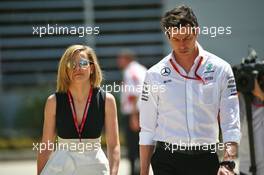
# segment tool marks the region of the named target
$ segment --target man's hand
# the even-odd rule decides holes
[[[228,142],[226,143],[225,143],[224,160],[225,161],[231,161],[236,159],[237,157],[238,144],[234,142]],[[218,171],[217,175],[235,175],[233,168],[232,170],[227,167],[227,166],[220,166]]]

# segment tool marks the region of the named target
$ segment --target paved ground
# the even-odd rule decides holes
[[[32,160],[28,160],[24,161],[7,161],[5,162],[1,161],[0,164],[0,174],[3,175],[36,175],[36,162]],[[129,175],[129,163],[127,159],[122,159],[119,171],[119,175]]]

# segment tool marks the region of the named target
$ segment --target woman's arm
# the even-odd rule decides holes
[[[110,168],[110,175],[117,175],[119,166],[120,156],[120,147],[119,138],[118,127],[117,112],[115,99],[113,95],[108,93],[106,94],[105,111],[105,129],[106,135],[107,151],[107,155],[109,160]]]
[[[48,149],[48,143],[54,144],[55,136],[56,136],[55,131],[55,124],[56,106],[56,97],[53,93],[53,95],[49,96],[46,102],[44,113],[44,120],[43,133],[42,140],[41,144],[42,144],[41,148],[45,148],[46,146],[46,149],[41,151],[41,153],[39,149],[37,160],[37,174],[39,175],[44,167],[50,155],[53,150]]]

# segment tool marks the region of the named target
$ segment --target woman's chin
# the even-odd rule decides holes
[[[73,78],[73,82],[76,83],[81,83],[89,81],[85,78],[86,77],[81,76],[76,76]]]

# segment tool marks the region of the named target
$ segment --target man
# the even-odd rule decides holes
[[[121,93],[121,111],[125,118],[126,126],[125,124],[126,137],[126,141],[128,149],[128,156],[130,161],[131,169],[131,175],[137,174],[136,169],[135,160],[139,157],[138,140],[139,140],[138,136],[139,128],[139,114],[137,105],[138,97],[140,94],[142,88],[145,75],[146,71],[146,68],[134,60],[134,53],[129,50],[123,50],[119,55],[117,59],[118,66],[123,72],[123,89]]]
[[[252,103],[251,107],[252,111],[252,117],[254,145],[255,151],[256,170],[256,174],[259,175],[264,175],[264,120],[264,73],[259,80],[263,83],[261,85],[258,80],[255,79],[255,84],[254,89],[252,92]],[[240,170],[241,174],[241,175],[246,174],[252,174],[249,171],[251,164],[250,158],[249,143],[248,129],[247,125],[246,108],[244,99],[242,94],[240,94],[239,99],[240,104],[241,108],[240,107],[241,125],[242,136],[241,139],[241,145],[239,149]]]
[[[167,12],[161,20],[161,23],[172,49],[171,53],[147,71],[144,83],[144,88],[139,102],[140,104],[140,153],[141,175],[147,175],[149,172],[150,162],[153,169],[154,175],[190,175],[197,174],[202,175],[233,174],[234,163],[233,161],[237,155],[237,148],[240,138],[240,127],[238,97],[236,90],[235,82],[231,66],[226,62],[218,57],[204,50],[197,42],[198,30],[198,24],[197,19],[190,7],[183,5],[175,8]],[[224,161],[219,165],[218,157],[215,151],[219,136],[218,120],[220,124],[225,145],[221,146],[224,151]]]

